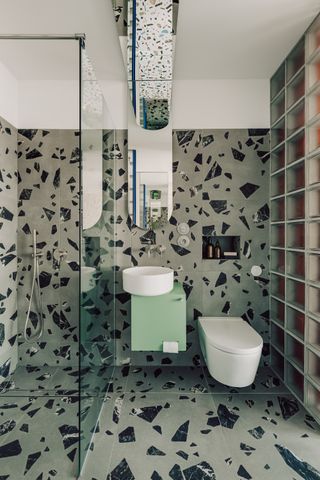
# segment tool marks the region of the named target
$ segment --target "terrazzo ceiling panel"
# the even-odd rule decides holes
[[[137,80],[139,80],[139,95],[146,100],[165,100],[170,111],[171,96],[173,65],[173,53],[174,42],[172,33],[173,25],[172,0],[162,0],[158,2],[154,2],[151,0],[138,0],[136,3],[137,35],[136,46],[135,44],[137,66],[135,75]],[[128,46],[128,65],[129,79],[132,66],[131,61],[131,49],[133,48],[129,39]],[[129,1],[129,6],[133,3]]]
[[[139,66],[138,78],[144,80],[172,80],[173,56],[173,40],[172,36],[173,24],[173,9],[172,0],[162,0],[155,2],[152,0],[136,0],[136,8],[137,32],[136,49]],[[128,1],[129,8],[132,8],[132,1]]]
[[[202,315],[211,316],[240,316],[253,326],[264,338],[262,362],[267,364],[269,353],[269,321],[268,298],[269,272],[268,239],[269,213],[269,130],[251,129],[247,130],[198,130],[173,132],[173,156],[174,212],[168,224],[155,232],[145,232],[131,225],[127,210],[128,200],[127,165],[127,137],[125,131],[119,131],[113,149],[116,179],[115,192],[117,217],[115,242],[117,271],[116,278],[116,325],[112,335],[116,339],[118,363],[130,361],[134,364],[199,364],[201,360],[197,329],[197,318]],[[175,270],[175,277],[183,284],[187,297],[187,351],[174,355],[150,352],[130,352],[130,295],[123,291],[121,273],[123,268],[137,265],[156,265],[169,266]],[[202,260],[202,235],[240,236],[240,258],[236,260]],[[186,247],[179,246],[177,226],[183,222],[187,223],[190,229],[188,236],[190,244]],[[149,257],[147,245],[153,238],[157,244],[165,245],[166,249],[162,256],[154,253]],[[250,272],[253,265],[262,267],[262,276],[254,277]]]

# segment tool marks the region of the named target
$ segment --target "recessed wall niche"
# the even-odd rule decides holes
[[[240,260],[240,236],[225,236],[207,235],[203,234],[202,239],[202,258],[205,260]],[[215,249],[219,246],[220,250],[220,254],[218,257],[215,253]],[[212,257],[207,253],[212,251]],[[205,232],[206,227],[204,227],[202,232]]]

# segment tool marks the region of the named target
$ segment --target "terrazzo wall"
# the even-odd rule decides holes
[[[268,362],[269,319],[268,304],[268,229],[269,213],[268,200],[269,136],[266,130],[199,131],[174,131],[173,136],[173,161],[174,211],[169,224],[156,232],[156,243],[167,247],[162,257],[155,253],[149,258],[146,251],[146,244],[153,234],[133,227],[128,216],[127,149],[127,136],[125,131],[117,131],[115,141],[111,133],[105,132],[104,159],[104,201],[103,214],[98,225],[86,234],[85,243],[86,264],[98,267],[97,281],[102,275],[103,281],[97,282],[98,288],[84,296],[85,311],[105,319],[104,323],[88,322],[86,342],[89,357],[94,358],[93,345],[99,358],[109,363],[113,353],[112,341],[116,340],[116,363],[189,365],[201,363],[196,320],[199,315],[232,315],[244,317],[264,337],[263,363]],[[31,248],[33,227],[39,231],[38,246],[44,254],[41,260],[41,287],[45,318],[45,330],[43,338],[35,344],[29,344],[21,340],[19,347],[19,360],[22,364],[39,365],[63,365],[76,364],[79,334],[77,324],[79,306],[74,293],[79,272],[78,227],[78,133],[69,131],[19,130],[18,143],[19,170],[18,207],[18,251],[20,252],[18,284],[19,312],[19,332],[23,330],[31,279]],[[149,264],[173,267],[177,280],[182,282],[187,295],[187,351],[174,355],[149,352],[130,352],[130,295],[122,290],[121,270],[128,266]],[[219,235],[239,235],[241,240],[241,260],[211,261],[202,259],[202,231]],[[190,246],[185,249],[178,245],[177,225],[185,221],[190,227]],[[58,266],[52,255],[54,248],[68,251],[67,259]],[[114,325],[112,280],[114,272],[116,280],[116,312]],[[252,265],[260,265],[263,270],[261,277],[255,279],[250,273]],[[1,336],[14,343],[16,339],[12,332]],[[14,317],[14,297],[10,296],[10,303]],[[15,276],[14,259],[8,263]],[[31,320],[36,324],[36,308]],[[2,224],[6,210],[1,209]],[[4,250],[6,254],[11,248],[9,244]],[[114,250],[116,268],[113,267]],[[2,127],[2,135],[8,135]],[[111,179],[115,172],[115,184]],[[11,153],[16,144],[12,142]],[[17,322],[10,323],[17,328]],[[17,194],[12,190],[12,198]],[[6,229],[10,222],[6,219]]]
[[[1,117],[0,120],[0,383],[14,371],[17,363],[17,224],[18,220],[17,211],[17,130]]]
[[[55,366],[78,365],[77,357],[79,336],[79,205],[79,133],[71,130],[40,130],[18,130],[18,169],[19,173],[18,194],[18,251],[19,257],[18,280],[18,319],[19,333],[23,332],[31,287],[33,268],[32,250],[33,230],[38,232],[37,245],[42,254],[40,261],[40,282],[44,321],[44,332],[38,342],[27,343],[20,335],[19,342],[19,362],[24,365],[40,366],[44,365]],[[33,298],[30,319],[33,327],[37,328],[39,317],[39,306]],[[65,259],[60,262],[54,258],[53,254],[56,249],[67,252]]]
[[[13,371],[18,360],[20,365],[39,366],[77,366],[79,351],[79,254],[79,135],[77,131],[28,129],[18,131],[1,119],[1,136],[0,174],[0,224],[1,234],[0,255],[1,267],[0,328],[1,354],[1,378],[6,377]],[[103,208],[100,220],[95,226],[84,232],[82,248],[82,265],[95,267],[94,288],[81,294],[82,346],[82,364],[92,367],[112,364],[114,350],[111,332],[114,328],[114,212],[113,157],[114,131],[106,131],[100,134],[103,145]],[[38,231],[37,246],[42,255],[40,259],[40,282],[44,323],[44,333],[38,341],[26,342],[23,335],[30,296],[33,273],[32,245],[34,228]],[[39,327],[39,299],[32,298],[29,326],[33,332]],[[54,257],[54,251],[66,252],[66,256],[59,263]],[[18,255],[18,273],[17,268],[17,251]]]
[[[113,333],[116,340],[117,364],[131,361],[133,365],[162,364],[198,365],[201,361],[197,329],[197,316],[240,316],[250,323],[264,338],[262,362],[267,364],[269,353],[269,322],[268,299],[269,269],[268,248],[269,204],[269,134],[268,130],[218,130],[173,131],[173,163],[174,211],[169,223],[165,228],[156,231],[156,243],[164,245],[167,249],[161,256],[154,254],[149,258],[146,251],[147,240],[153,237],[153,232],[145,232],[132,226],[127,214],[128,192],[126,159],[127,141],[125,131],[117,132],[118,137],[113,149],[116,165],[116,188],[115,192],[117,215],[116,235],[117,293],[116,327]],[[160,265],[172,267],[178,280],[183,284],[187,297],[187,351],[174,355],[150,352],[130,352],[130,296],[122,290],[121,270],[132,265]],[[202,259],[202,234],[240,236],[240,259],[216,261]],[[178,245],[177,225],[183,222],[188,223],[190,244],[186,249]],[[253,277],[250,272],[252,265],[260,265],[263,273],[259,278]]]
[[[71,130],[20,130],[19,135],[19,221],[18,250],[20,255],[18,296],[19,300],[19,331],[22,332],[26,316],[27,300],[32,281],[31,263],[32,229],[36,228],[38,232],[38,246],[42,252],[40,276],[45,322],[45,332],[39,342],[30,344],[22,340],[19,346],[19,359],[22,364],[35,365],[77,365],[79,348],[79,155],[79,133]],[[93,282],[95,287],[81,293],[81,354],[82,364],[92,367],[98,367],[113,363],[113,342],[110,332],[114,327],[114,315],[113,220],[114,216],[113,183],[113,156],[111,150],[114,143],[113,131],[100,132],[103,151],[103,207],[99,221],[91,228],[84,231],[82,242],[82,264],[96,269]],[[66,257],[59,263],[53,258],[53,253],[56,249],[67,252]],[[36,325],[38,309],[33,301],[32,318]],[[100,390],[100,384],[95,386]]]

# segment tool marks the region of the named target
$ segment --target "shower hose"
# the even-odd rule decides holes
[[[29,302],[25,324],[24,331],[24,337],[27,342],[32,342],[38,340],[42,336],[44,327],[42,301],[40,287],[39,261],[40,253],[37,253],[37,233],[35,229],[33,232],[33,274],[32,283]],[[33,334],[28,335],[27,329],[30,317],[33,297],[35,297],[35,302],[36,304],[38,299],[38,302],[40,310],[39,315],[40,315],[39,324],[37,331]]]

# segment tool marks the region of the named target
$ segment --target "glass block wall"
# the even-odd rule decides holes
[[[271,363],[274,370],[311,414],[320,422],[320,17],[318,17],[290,53],[275,73],[271,80],[271,219],[270,230],[271,250],[270,254],[271,268]]]

